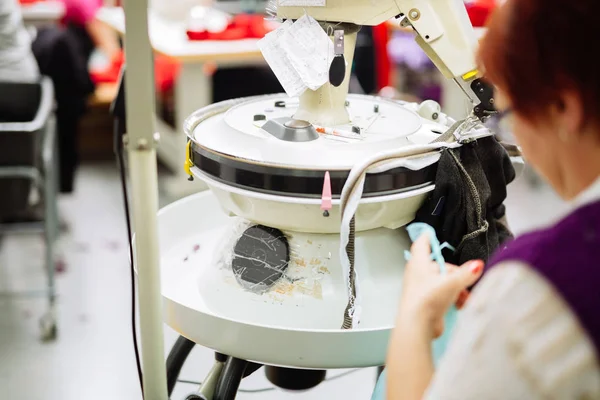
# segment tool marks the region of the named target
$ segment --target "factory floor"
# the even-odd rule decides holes
[[[116,170],[111,162],[82,165],[78,176],[77,192],[60,200],[61,215],[70,227],[61,240],[58,279],[58,310],[59,334],[57,342],[45,344],[39,341],[38,317],[43,313],[45,302],[38,298],[16,298],[0,297],[0,399],[56,400],[95,399],[128,400],[140,398],[130,331],[130,280],[120,188]],[[0,291],[42,288],[44,283],[42,269],[43,245],[39,236],[6,236],[0,238]],[[507,204],[511,226],[516,233],[547,223],[566,211],[566,206],[544,185],[533,185],[525,177],[511,185]],[[259,393],[240,393],[238,399],[313,399],[369,399],[375,380],[375,369],[365,369],[328,381],[307,393],[287,393],[275,390]],[[212,364],[212,353],[207,349],[196,347],[179,378],[195,381],[203,379]],[[260,370],[242,383],[242,389],[257,389],[271,387]],[[181,399],[195,389],[194,385],[179,383],[172,398]],[[169,350],[178,335],[165,326],[165,352]],[[328,376],[333,377],[345,371],[333,371]]]

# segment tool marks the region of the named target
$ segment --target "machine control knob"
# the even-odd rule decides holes
[[[422,117],[434,121],[438,119],[441,112],[441,106],[436,102],[432,100],[426,100],[420,104],[418,110],[418,114]]]
[[[292,119],[284,124],[285,127],[295,129],[305,129],[311,127],[311,123],[307,121],[301,120]]]
[[[314,127],[310,122],[303,120],[299,120],[286,117],[281,118],[275,118],[267,121],[262,127],[263,130],[280,140],[291,142],[305,142],[319,139],[319,135]]]

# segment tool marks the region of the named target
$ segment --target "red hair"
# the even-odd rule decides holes
[[[560,92],[567,89],[573,90],[579,94],[585,108],[585,116],[599,122],[596,114],[600,109],[600,68],[598,64],[596,51],[600,50],[600,0],[507,0],[505,4],[499,7],[489,20],[487,32],[480,44],[478,58],[486,79],[501,89],[508,95],[514,111],[530,119],[534,119],[543,115],[551,104],[560,104]]]

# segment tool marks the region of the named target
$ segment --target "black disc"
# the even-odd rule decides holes
[[[277,229],[260,225],[256,225],[246,229],[234,247],[234,255],[232,263],[233,272],[239,284],[255,293],[262,293],[270,288],[282,277],[288,266],[290,257],[289,243],[283,232]]]
[[[265,374],[267,378],[271,383],[280,388],[293,391],[302,391],[314,388],[324,381],[326,376],[326,370],[304,370],[270,366],[265,366]]]
[[[248,190],[283,196],[321,199],[322,195],[324,175],[326,171],[294,168],[283,166],[268,166],[229,157],[203,148],[195,144],[192,147],[192,161],[194,166],[210,177],[226,184]],[[419,170],[414,171],[404,167],[400,167],[376,174],[367,174],[364,187],[364,197],[387,195],[415,189],[431,184],[436,180],[437,163]],[[341,193],[349,174],[350,170],[331,170],[330,175],[332,194],[332,198],[340,198]]]

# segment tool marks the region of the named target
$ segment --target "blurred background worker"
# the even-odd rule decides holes
[[[80,123],[88,108],[88,99],[95,89],[88,67],[92,53],[97,47],[107,57],[118,57],[120,45],[114,32],[108,31],[104,25],[95,19],[95,15],[102,5],[100,0],[61,0],[64,6],[64,13],[59,26],[45,26],[37,30],[36,37],[33,43],[33,50],[40,67],[41,73],[52,78],[56,95],[57,109],[56,113],[60,155],[60,188],[62,193],[70,193],[74,190],[75,174],[80,158],[79,149]]]
[[[61,0],[65,6],[65,14],[63,21],[67,28],[76,32],[80,38],[88,60],[93,50],[98,49],[107,59],[112,59],[116,57],[120,51],[121,47],[117,37],[113,31],[103,23],[96,19],[96,15],[103,5],[102,0]]]

